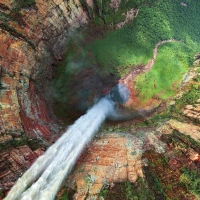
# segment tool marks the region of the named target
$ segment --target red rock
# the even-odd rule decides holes
[[[8,46],[9,45],[5,43],[1,43],[0,54],[2,57],[5,57],[7,53]]]
[[[111,186],[113,182],[123,182],[129,180],[130,182],[134,182],[137,180],[138,176],[143,177],[142,167],[144,163],[141,159],[143,151],[144,146],[148,143],[154,145],[156,149],[163,149],[163,143],[152,133],[147,131],[142,139],[140,139],[132,135],[126,134],[127,135],[112,133],[103,135],[99,139],[95,140],[89,145],[87,147],[80,157],[74,170],[70,177],[68,177],[67,185],[73,188],[72,184],[75,183],[77,187],[77,192],[74,197],[74,199],[81,200],[85,199],[86,195],[89,199],[89,197],[98,193],[104,184],[111,184]],[[152,138],[150,141],[150,137]]]
[[[7,190],[11,188],[14,184],[16,180],[20,177],[25,170],[29,168],[36,159],[36,158],[44,153],[45,152],[41,149],[37,149],[37,150],[33,152],[27,145],[23,146],[22,146],[1,152],[0,155],[0,187]]]
[[[45,102],[44,101],[41,96],[37,95],[35,90],[35,86],[33,82],[30,82],[29,85],[28,95],[28,99],[27,99],[30,103],[28,104],[29,108],[25,105],[23,105],[23,101],[20,101],[21,111],[20,109],[20,114],[23,126],[26,132],[27,131],[29,134],[29,136],[37,138],[38,137],[45,138],[46,140],[50,140],[52,135],[52,132],[49,127],[50,120]]]

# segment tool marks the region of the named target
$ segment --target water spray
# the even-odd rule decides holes
[[[123,103],[127,101],[129,97],[129,93],[125,86],[126,85],[119,84],[111,90],[110,94],[103,98],[82,116],[72,125],[67,130],[53,145],[49,147],[47,151],[34,162],[34,163],[17,182],[13,187],[4,200],[53,200],[62,184],[65,179],[70,172],[76,161],[85,147],[91,140],[98,129],[103,122],[108,116],[112,116],[114,112],[114,106],[116,102]]]

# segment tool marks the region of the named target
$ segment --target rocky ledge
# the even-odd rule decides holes
[[[199,172],[200,162],[200,126],[192,123],[184,122],[173,119],[171,119],[159,125],[151,127],[130,128],[132,123],[131,122],[126,125],[126,130],[131,130],[123,133],[119,130],[113,134],[112,129],[110,133],[100,132],[91,144],[87,146],[87,147],[79,159],[73,171],[66,181],[67,191],[69,191],[69,187],[74,195],[70,197],[78,200],[105,199],[109,200],[114,196],[124,198],[128,198],[124,193],[123,185],[119,186],[118,183],[130,182],[135,188],[136,193],[133,194],[137,195],[145,191],[138,191],[137,186],[138,177],[142,178],[145,185],[143,190],[149,190],[154,191],[149,198],[152,197],[158,198],[159,191],[163,191],[163,198],[167,197],[169,198],[198,199],[198,189],[196,193],[192,192],[189,186],[183,180],[183,169],[192,170]],[[58,200],[66,191],[66,189],[62,189],[58,195]],[[160,188],[154,190],[151,184],[160,184]],[[157,179],[157,183],[152,182],[151,178]],[[173,188],[173,189],[167,188],[167,185]],[[198,185],[200,180],[196,180]],[[197,197],[193,195],[197,193]]]
[[[78,0],[71,1],[57,0],[36,0],[29,4],[17,5],[21,1],[0,0],[0,98],[0,124],[1,162],[0,185],[1,189],[9,190],[15,182],[22,174],[34,161],[39,156],[44,153],[46,147],[47,147],[58,138],[61,133],[61,127],[52,110],[52,101],[50,88],[52,79],[54,78],[54,70],[53,66],[61,60],[66,49],[66,45],[76,29],[85,26],[94,15],[94,1],[87,0],[87,6],[83,6]],[[169,174],[169,177],[177,181],[185,164],[187,169],[199,169],[200,163],[200,147],[194,141],[199,141],[199,124],[190,120],[199,120],[199,104],[197,101],[196,105],[192,104],[186,106],[183,110],[186,120],[171,119],[157,126],[151,126],[137,130],[130,130],[132,125],[128,123],[127,131],[120,133],[113,132],[109,134],[105,131],[89,145],[83,153],[69,179],[65,185],[73,189],[77,188],[74,197],[76,199],[98,199],[98,193],[106,187],[114,188],[115,182],[121,182],[128,181],[135,183],[138,177],[148,177],[148,170],[145,170],[145,165],[149,166],[151,174],[159,173],[159,180],[164,186],[165,183],[162,177],[167,178],[163,173],[168,173],[167,168],[172,169]],[[184,187],[167,182],[171,184],[174,188],[166,189],[168,197],[172,198],[176,191],[181,191],[177,196],[178,199],[184,199]],[[125,21],[117,25],[115,28],[119,28],[137,16],[138,9],[132,9],[124,15]],[[111,0],[110,6],[117,10],[119,5],[120,1]],[[41,143],[41,148],[30,145],[30,138],[40,145]],[[195,199],[194,195],[190,192],[186,192],[186,199]],[[160,165],[159,161],[160,158],[169,160],[164,164]],[[103,94],[107,94],[110,88],[104,88]],[[195,190],[188,186],[187,191]],[[129,78],[121,80],[129,82]],[[198,62],[199,54],[195,56]],[[172,173],[173,169],[178,173]],[[184,183],[184,176],[181,181]],[[85,77],[85,73],[80,75]],[[154,162],[156,167],[152,166]]]
[[[27,137],[31,138],[44,146],[48,146],[51,142],[55,141],[61,132],[61,128],[52,111],[51,104],[51,93],[50,88],[53,75],[53,69],[52,65],[58,63],[65,51],[66,45],[70,35],[78,28],[87,24],[88,18],[79,1],[69,1],[55,0],[45,1],[41,0],[31,1],[21,1],[1,0],[0,3],[0,129],[1,161],[1,170],[0,185],[1,189],[10,189],[15,182],[43,151],[39,149],[34,151],[30,150],[35,148],[20,145],[29,144]]]

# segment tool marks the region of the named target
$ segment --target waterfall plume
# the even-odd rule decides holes
[[[47,151],[34,162],[34,163],[16,183],[8,194],[5,200],[48,200],[53,200],[57,193],[64,180],[69,173],[84,148],[92,138],[94,134],[98,129],[107,116],[113,112],[113,102],[107,98],[102,98],[99,102],[92,107],[86,114],[82,116],[72,125],[68,129],[53,145],[49,147]]]

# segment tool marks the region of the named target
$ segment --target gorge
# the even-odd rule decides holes
[[[101,127],[92,141],[84,149],[78,160],[68,178],[65,179],[56,199],[105,199],[109,200],[115,197],[119,199],[165,199],[169,198],[198,199],[200,195],[199,186],[200,148],[199,103],[200,95],[199,88],[200,40],[199,31],[200,13],[199,9],[200,3],[196,0],[175,1],[171,0],[167,2],[156,0],[104,0],[68,0],[0,0],[0,150],[1,158],[0,172],[0,198],[5,198],[9,191],[26,170],[31,169],[35,160],[41,155],[45,156],[51,145],[56,145],[59,141],[65,143],[65,133],[71,130],[72,124],[82,116],[87,116],[86,111],[96,105],[109,94],[116,85],[124,85],[128,90],[128,101],[115,102],[115,108],[121,114],[116,117],[111,116]],[[74,131],[71,138],[79,139],[84,145],[89,138],[81,138]],[[56,158],[65,160],[67,153],[64,155]],[[96,122],[90,118],[89,127]],[[101,119],[101,111],[97,114]],[[60,189],[55,187],[55,193]]]
[[[115,104],[105,97],[104,99],[102,99],[94,106],[85,115],[81,117],[64,133],[62,137],[57,140],[55,144],[50,147],[45,154],[38,158],[30,168],[18,181],[12,189],[5,199],[25,199],[23,200],[30,199],[45,199],[54,199],[63,181],[66,177],[72,168],[79,155],[80,155],[84,148],[92,138],[92,137],[101,124],[105,119],[109,115],[113,112],[113,104]],[[31,187],[31,182],[33,184]],[[30,188],[27,190],[25,189]],[[37,182],[34,181],[37,180]]]

